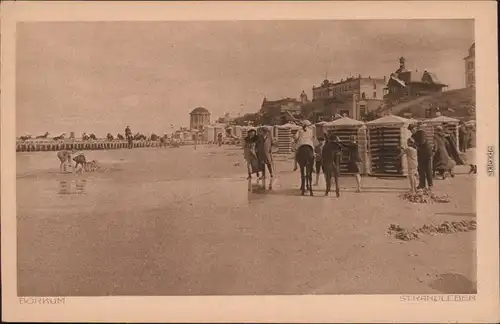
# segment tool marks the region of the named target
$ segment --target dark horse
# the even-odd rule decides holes
[[[312,173],[314,165],[314,152],[312,147],[308,145],[302,145],[298,148],[297,155],[297,161],[299,165],[300,169],[301,179],[301,195],[305,195],[306,189],[309,190],[310,196],[313,196],[312,183]]]

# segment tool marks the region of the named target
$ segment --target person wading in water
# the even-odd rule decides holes
[[[260,166],[257,158],[256,149],[256,144],[257,138],[255,129],[248,129],[248,134],[244,140],[244,157],[246,161],[247,165],[248,175],[248,180],[252,179],[252,173],[256,173],[257,177],[259,177]]]
[[[256,150],[257,158],[259,161],[259,165],[263,168],[267,167],[271,178],[275,177],[274,176],[274,165],[272,155],[272,145],[273,147],[272,137],[269,133],[269,129],[265,127],[261,127],[257,135],[256,146]],[[265,179],[265,169],[262,170],[262,175],[261,179]]]

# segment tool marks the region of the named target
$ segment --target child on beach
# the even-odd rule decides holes
[[[413,138],[409,138],[407,142],[407,146],[401,149],[402,151],[399,157],[406,155],[407,159],[408,175],[410,186],[410,191],[415,194],[417,190],[417,180],[416,175],[418,172],[418,163],[416,146],[415,142]]]

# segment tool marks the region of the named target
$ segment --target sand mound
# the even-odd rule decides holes
[[[452,200],[451,199],[448,195],[444,195],[440,196],[427,190],[421,190],[416,193],[408,192],[405,193],[399,196],[402,198],[402,199],[412,203],[448,203]]]
[[[438,234],[450,234],[460,232],[467,232],[471,231],[476,230],[476,220],[469,220],[471,221],[451,222],[445,222],[439,225],[424,225],[421,227],[413,230],[409,230],[405,229],[398,225],[392,224],[389,226],[388,233],[393,236],[397,239],[405,241],[413,240],[418,239],[420,234],[425,234],[429,235]]]

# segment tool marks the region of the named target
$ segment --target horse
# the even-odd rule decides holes
[[[309,190],[310,196],[313,196],[312,183],[312,173],[314,165],[314,152],[312,147],[308,145],[302,145],[298,148],[297,155],[297,161],[299,165],[300,169],[301,179],[301,196],[305,195],[306,188]]]
[[[46,139],[48,137],[49,133],[47,132],[43,135],[37,136],[36,139]]]
[[[65,133],[62,133],[62,134],[53,138],[54,142],[55,141],[63,140],[65,137]]]
[[[31,139],[32,138],[31,135],[27,135],[25,136],[21,136],[20,139],[21,141],[25,141]]]

